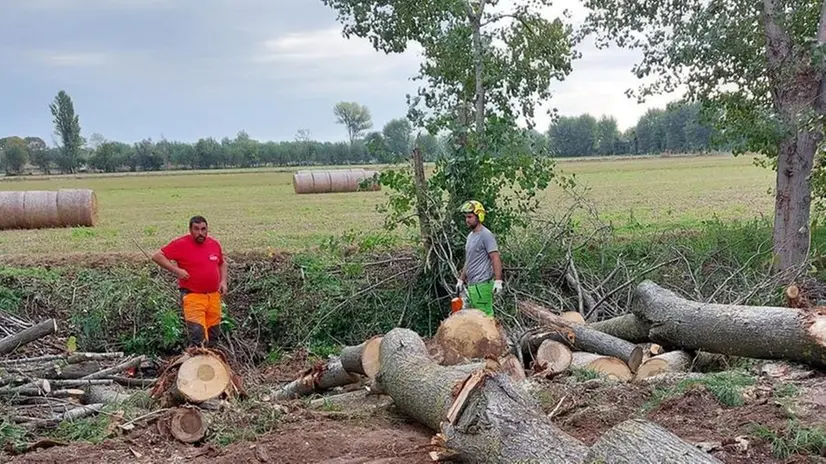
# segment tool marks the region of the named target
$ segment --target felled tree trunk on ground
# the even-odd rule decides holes
[[[279,400],[292,399],[308,395],[314,393],[319,393],[333,388],[358,382],[359,378],[355,375],[348,372],[344,369],[340,360],[335,358],[325,363],[319,363],[312,368],[306,371],[297,379],[278,389],[275,394],[275,399]]]
[[[48,319],[12,335],[6,337],[0,340],[0,355],[4,355],[9,353],[24,345],[53,333],[57,330],[55,319]]]
[[[435,440],[441,447],[441,455],[449,455],[456,459],[469,462],[508,463],[526,460],[537,462],[582,462],[588,449],[580,442],[557,428],[540,410],[537,404],[505,375],[482,370],[469,375],[451,366],[439,366],[428,356],[427,349],[419,336],[410,330],[397,328],[384,335],[380,349],[381,369],[377,378],[398,409],[431,429],[440,433]]]
[[[625,315],[589,324],[589,327],[599,331],[633,343],[644,343],[650,340],[648,333],[650,325],[638,318],[633,314],[627,314]]]
[[[376,336],[356,346],[348,346],[343,348],[341,352],[340,358],[342,366],[346,372],[364,375],[371,379],[375,377],[379,370],[379,348],[382,337]]]
[[[544,328],[549,329],[548,338],[567,344],[576,350],[589,352],[617,358],[626,363],[634,373],[639,366],[643,357],[642,349],[632,343],[582,324],[572,323],[554,314],[549,310],[536,303],[528,301],[519,301],[518,306],[519,310],[528,317],[539,323]]]
[[[572,357],[571,366],[591,370],[614,380],[628,381],[632,379],[632,374],[626,363],[617,358],[609,356],[605,356],[584,352],[573,352]]]
[[[572,354],[567,345],[547,338],[544,333],[539,333],[531,336],[523,338],[522,342],[523,357],[533,371],[541,375],[550,377],[565,371],[570,366],[572,359]]]
[[[620,464],[632,463],[637,464],[656,464],[669,463],[692,464],[723,464],[719,460],[684,441],[664,428],[654,423],[638,419],[631,419],[621,423],[604,433],[596,443],[592,445],[585,462],[589,463]]]
[[[687,352],[680,350],[665,353],[649,358],[641,365],[636,374],[635,380],[643,380],[656,375],[667,373],[687,372],[690,368],[693,357]]]
[[[819,367],[826,367],[826,317],[813,310],[776,307],[765,307],[701,303],[685,299],[651,281],[643,281],[635,290],[634,314],[651,325],[649,332],[650,339],[657,343],[676,346],[688,350],[701,350],[729,355],[763,359],[784,359],[808,364]]]
[[[152,398],[163,398],[163,403],[170,406],[185,403],[192,403],[197,404],[216,398],[240,396],[245,395],[240,378],[233,372],[222,353],[214,349],[193,347],[188,349],[184,354],[169,364],[159,376],[157,381],[151,392]]]
[[[430,356],[441,365],[451,365],[464,364],[487,357],[498,359],[506,354],[508,350],[507,338],[504,329],[498,320],[486,316],[482,311],[474,309],[465,309],[452,314],[441,323],[431,343]]]

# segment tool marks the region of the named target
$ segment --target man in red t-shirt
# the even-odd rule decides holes
[[[152,257],[153,261],[177,276],[181,295],[181,301],[185,323],[188,329],[190,346],[215,346],[220,336],[221,308],[221,296],[227,292],[227,268],[219,242],[208,236],[208,225],[206,219],[200,215],[190,218],[189,227],[189,234],[175,239],[159,250]]]

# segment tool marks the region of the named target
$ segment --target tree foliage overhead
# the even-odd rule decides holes
[[[585,6],[591,10],[588,19],[589,29],[597,33],[601,45],[612,43],[641,50],[644,58],[634,66],[634,73],[644,81],[636,93],[639,98],[684,87],[687,100],[703,102],[704,113],[715,120],[721,136],[737,153],[749,151],[765,154],[777,168],[774,250],[778,269],[784,270],[803,265],[809,252],[811,187],[810,181],[815,153],[822,140],[826,105],[825,83],[826,2],[797,0],[688,0],[677,2],[652,2],[644,0],[585,0]]]
[[[382,182],[392,188],[387,219],[388,226],[416,222],[410,211],[425,210],[436,220],[434,235],[462,238],[456,229],[464,227],[456,208],[469,198],[481,201],[490,212],[487,226],[502,236],[514,225],[524,220],[536,206],[535,193],[547,187],[554,176],[552,163],[546,152],[525,151],[525,147],[536,148],[529,142],[529,132],[518,127],[517,121],[525,121],[532,127],[536,102],[550,98],[550,83],[567,75],[575,58],[571,28],[558,19],[548,20],[541,13],[550,3],[544,0],[518,0],[508,9],[499,0],[425,0],[413,2],[401,0],[321,0],[337,11],[345,36],[368,38],[377,50],[387,53],[401,53],[414,46],[421,52],[422,60],[416,80],[422,82],[416,96],[408,96],[409,118],[415,127],[425,128],[430,134],[448,134],[444,156],[437,158],[435,171],[427,182],[425,197],[416,197],[412,172],[393,170],[382,174]]]

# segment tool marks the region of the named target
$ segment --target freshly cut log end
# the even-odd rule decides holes
[[[572,355],[572,366],[591,370],[601,374],[613,380],[628,381],[632,379],[632,374],[628,366],[620,359],[608,356],[604,356],[583,352],[574,352]]]
[[[553,340],[544,340],[537,350],[534,362],[534,370],[539,372],[543,375],[554,375],[564,372],[571,364],[573,359],[571,350],[563,344]]]
[[[800,290],[798,286],[793,284],[786,288],[786,297],[791,300],[797,300],[800,295]]]
[[[527,378],[522,364],[516,356],[510,354],[499,360],[500,369],[515,383],[520,383]]]
[[[466,309],[454,313],[442,322],[434,338],[434,342],[442,365],[450,365],[463,364],[475,359],[482,359],[486,357],[497,359],[504,355],[508,349],[507,340],[501,324],[496,320],[485,315],[482,311],[474,309]]]
[[[356,346],[348,346],[343,348],[340,357],[342,366],[347,372],[351,373],[364,375],[373,380],[379,369],[379,349],[382,337],[376,336]]]
[[[649,421],[638,419],[631,419],[617,425],[603,434],[599,440],[592,446],[584,462],[591,463],[618,464],[660,464],[664,463],[697,464],[722,464],[722,462],[681,439],[663,427]]]
[[[579,312],[575,311],[569,311],[567,312],[563,312],[561,315],[562,318],[567,321],[573,323],[585,324],[586,322],[583,316]]]
[[[197,403],[217,397],[229,388],[231,379],[231,375],[226,365],[217,357],[206,355],[199,355],[190,358],[183,362],[178,371],[176,383],[177,390],[186,400]]]
[[[674,351],[658,355],[647,360],[641,365],[636,374],[636,380],[643,380],[660,374],[669,373],[684,372],[688,371],[691,365],[692,359],[691,355],[684,351]]]
[[[184,443],[195,443],[204,438],[207,428],[207,422],[205,417],[198,409],[183,407],[175,409],[169,418],[169,432],[178,440]]]

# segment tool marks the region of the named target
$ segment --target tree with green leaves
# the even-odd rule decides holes
[[[369,108],[354,102],[340,102],[335,105],[333,110],[337,123],[344,125],[347,130],[349,142],[351,146],[357,138],[361,136],[364,132],[372,127],[372,117]]]
[[[382,131],[388,152],[393,156],[397,158],[406,158],[410,153],[412,142],[412,126],[407,119],[398,118],[390,121],[384,126]]]
[[[0,162],[7,175],[20,175],[29,159],[28,146],[24,139],[15,136],[0,140]]]
[[[547,187],[554,178],[552,159],[524,151],[528,131],[520,128],[516,122],[524,119],[532,129],[536,102],[550,98],[551,83],[568,75],[574,57],[572,29],[559,19],[549,20],[543,16],[549,0],[516,0],[510,9],[497,8],[498,0],[425,0],[413,2],[398,0],[321,0],[337,11],[344,35],[367,38],[378,51],[401,54],[412,42],[421,46],[423,59],[417,79],[423,83],[415,97],[408,97],[408,117],[415,127],[431,134],[450,133],[444,156],[437,158],[434,172],[427,182],[425,196],[418,196],[411,171],[390,170],[382,173],[382,183],[391,188],[387,220],[388,228],[400,223],[411,224],[422,214],[410,215],[411,209],[426,210],[440,229],[432,231],[435,239],[455,238],[451,251],[461,249],[464,226],[458,207],[470,198],[480,201],[489,212],[486,225],[504,239],[512,226],[524,223],[537,206],[536,192]],[[420,197],[430,199],[424,206],[417,202]]]
[[[55,161],[63,173],[72,173],[81,164],[81,150],[83,143],[79,121],[79,117],[75,112],[73,102],[70,96],[63,90],[61,90],[50,105],[50,109],[55,127],[55,135],[60,138],[61,146],[61,150],[60,154]]]
[[[685,100],[702,103],[705,114],[714,119],[726,142],[731,143],[736,153],[755,152],[767,156],[777,171],[773,241],[776,270],[800,268],[807,262],[810,245],[811,177],[817,150],[823,140],[826,109],[826,1],[766,0],[750,2],[731,0],[687,0],[680,2],[652,2],[641,0],[586,0],[585,5],[589,10],[588,29],[597,33],[600,45],[615,44],[642,50],[643,58],[634,68],[634,73],[645,80],[636,94],[640,97],[685,88]]]

